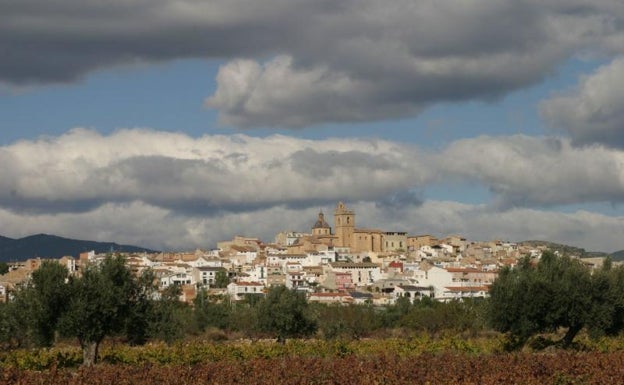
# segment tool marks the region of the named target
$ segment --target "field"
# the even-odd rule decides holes
[[[105,346],[101,353],[101,363],[91,368],[79,368],[80,352],[72,347],[32,351],[18,351],[2,353],[0,383],[5,384],[33,385],[38,384],[172,384],[176,385],[217,384],[465,384],[616,384],[624,377],[624,353],[619,340],[606,340],[591,346],[584,346],[582,351],[548,350],[544,352],[531,352],[507,353],[500,350],[501,341],[496,337],[464,339],[460,337],[432,338],[421,336],[416,338],[351,341],[294,340],[282,345],[271,341],[241,342],[191,342],[169,346],[159,344],[133,348],[123,345]]]

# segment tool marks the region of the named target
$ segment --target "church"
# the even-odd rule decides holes
[[[396,252],[407,251],[407,232],[386,232],[374,229],[355,228],[355,212],[347,207],[343,202],[339,202],[334,209],[334,232],[325,219],[324,213],[320,211],[317,218],[312,227],[311,235],[299,237],[291,246],[299,252],[314,250],[320,251],[332,248],[351,253],[372,252]]]

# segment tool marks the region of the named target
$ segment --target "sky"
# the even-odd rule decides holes
[[[16,238],[38,233],[138,245],[159,250],[207,249],[238,234],[271,242],[278,231],[310,231],[320,209],[330,217],[339,200],[356,211],[356,226],[439,236],[461,235],[471,240],[547,240],[605,252],[624,249],[624,4],[621,0],[343,0],[130,0],[88,1],[0,0],[0,235]]]

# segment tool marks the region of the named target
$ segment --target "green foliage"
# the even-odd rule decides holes
[[[156,279],[153,271],[146,268],[136,280],[137,285],[132,307],[126,319],[125,326],[125,333],[128,343],[132,345],[141,345],[147,342],[150,337],[150,325],[153,321],[155,316],[155,306],[154,301],[157,291]]]
[[[9,269],[9,267],[7,263],[5,262],[0,262],[0,275],[4,275],[4,274],[8,273]]]
[[[230,279],[226,271],[221,271],[221,270],[216,272],[215,277],[215,282],[214,287],[219,288],[225,288],[230,283]]]
[[[442,353],[446,352],[491,354],[500,350],[500,340],[495,337],[466,339],[460,336],[445,336],[441,338],[432,338],[427,335],[417,335],[407,338],[344,340],[329,340],[317,339],[303,340],[291,339],[283,343],[265,340],[252,342],[244,341],[234,341],[219,343],[198,340],[179,342],[169,345],[162,343],[153,343],[140,346],[131,346],[123,344],[103,344],[101,351],[101,363],[131,365],[142,368],[152,365],[194,365],[207,362],[224,362],[231,366],[235,366],[249,360],[264,360],[294,358],[298,359],[319,358],[332,360],[343,357],[364,357],[382,355],[392,355],[417,360],[427,353]],[[55,366],[59,368],[79,366],[81,360],[80,349],[73,347],[63,347],[37,350],[23,349],[0,353],[0,369],[17,368],[21,370],[44,370]]]
[[[318,326],[323,335],[327,339],[343,338],[350,339],[357,339],[369,336],[381,327],[382,320],[380,316],[373,306],[369,305],[331,305],[319,304],[315,306],[316,317],[318,320]]]
[[[154,303],[154,314],[151,320],[150,328],[152,336],[168,344],[172,343],[183,338],[185,334],[188,319],[190,314],[190,309],[188,305],[178,300],[181,293],[181,287],[177,285],[173,285],[165,289],[160,300]]]
[[[231,305],[223,300],[219,302],[213,300],[208,296],[208,292],[204,289],[202,289],[197,294],[193,304],[194,306],[194,316],[196,325],[199,331],[203,332],[205,330],[210,327],[215,327],[221,329],[228,327],[231,310]]]
[[[399,297],[396,301],[394,305],[387,306],[383,314],[383,326],[390,328],[399,326],[399,322],[401,318],[408,314],[412,307],[412,304],[409,298],[405,297]]]
[[[67,336],[76,336],[84,352],[85,364],[89,365],[94,363],[97,359],[99,343],[107,336],[114,335],[124,331],[128,317],[132,314],[132,310],[136,302],[138,287],[130,271],[125,265],[125,259],[121,256],[109,256],[97,264],[88,265],[84,270],[81,277],[71,279],[69,285],[72,294],[69,303],[68,310],[61,318],[62,331]]]
[[[30,310],[34,326],[33,332],[36,345],[41,346],[50,346],[53,344],[59,318],[66,310],[70,293],[66,283],[69,273],[66,267],[54,261],[44,261],[38,269],[33,272],[30,283],[26,290],[19,294],[26,294],[31,302]]]
[[[309,336],[315,332],[317,328],[316,322],[311,316],[305,294],[289,289],[284,286],[274,286],[269,289],[266,298],[262,299],[257,306],[258,322],[258,326],[260,331],[271,333],[276,336],[279,341],[284,341],[288,338]]]
[[[607,258],[602,268],[594,273],[592,277],[593,282],[591,296],[592,304],[587,322],[587,326],[591,336],[596,337],[604,335],[616,335],[624,329],[624,266],[613,267],[610,259]]]
[[[0,303],[0,343],[5,346],[10,348],[15,347],[21,346],[21,338],[15,338],[16,336],[15,332],[19,330],[18,326],[20,325],[15,316],[16,312],[11,308],[14,306],[14,302],[7,303]]]
[[[528,258],[523,259],[515,269],[503,269],[490,289],[488,317],[493,329],[510,334],[510,348],[520,347],[531,337],[539,333],[553,332],[562,327],[567,331],[559,343],[565,347],[570,346],[578,332],[587,326],[594,335],[605,333],[613,334],[621,331],[624,326],[622,319],[624,312],[624,272],[623,268],[614,269],[608,261],[602,270],[592,275],[589,270],[577,260],[566,257],[560,257],[550,252],[544,252],[538,264],[534,267]]]
[[[475,333],[484,329],[483,315],[484,311],[484,302],[479,300],[472,300],[468,299],[461,301],[451,301],[444,303],[435,301],[427,297],[421,300],[416,302],[402,318],[398,322],[399,326],[418,331],[424,331],[433,335],[445,331],[450,331],[461,332],[468,331]]]
[[[59,317],[65,312],[68,303],[69,293],[66,282],[68,275],[67,269],[58,263],[45,260],[39,268],[33,272],[29,282],[17,290],[12,301],[3,307],[2,326],[0,333],[3,341],[20,346],[25,345],[43,347],[49,347],[54,343]]]
[[[6,352],[0,355],[0,365],[3,369],[10,368],[15,368],[21,370],[37,370],[37,371],[49,369],[53,367],[63,368],[76,367],[81,363],[82,357],[79,350],[74,348],[52,348],[50,349],[23,349]]]
[[[258,313],[257,308],[253,307],[246,303],[237,303],[232,305],[231,312],[228,319],[228,328],[234,331],[241,332],[248,338],[257,338],[259,332]]]

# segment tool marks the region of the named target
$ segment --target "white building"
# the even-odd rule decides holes
[[[190,285],[195,284],[195,281],[193,275],[186,272],[169,272],[160,276],[159,283],[160,281],[160,288],[164,289],[172,285]]]
[[[257,282],[231,282],[227,287],[227,292],[230,297],[235,301],[243,300],[247,295],[264,295],[264,284]]]
[[[394,288],[392,295],[395,302],[399,298],[404,297],[409,299],[412,303],[425,297],[429,297],[433,296],[434,292],[432,287],[417,286],[409,285],[399,285]]]
[[[193,275],[195,282],[201,285],[206,285],[210,286],[216,284],[216,277],[218,272],[222,272],[224,273],[227,271],[221,267],[201,266],[203,267],[197,267],[193,268]]]
[[[382,278],[381,268],[379,264],[371,263],[361,263],[339,262],[329,263],[331,271],[335,272],[350,273],[352,277],[352,281],[355,286],[366,286],[371,285],[376,281]]]

